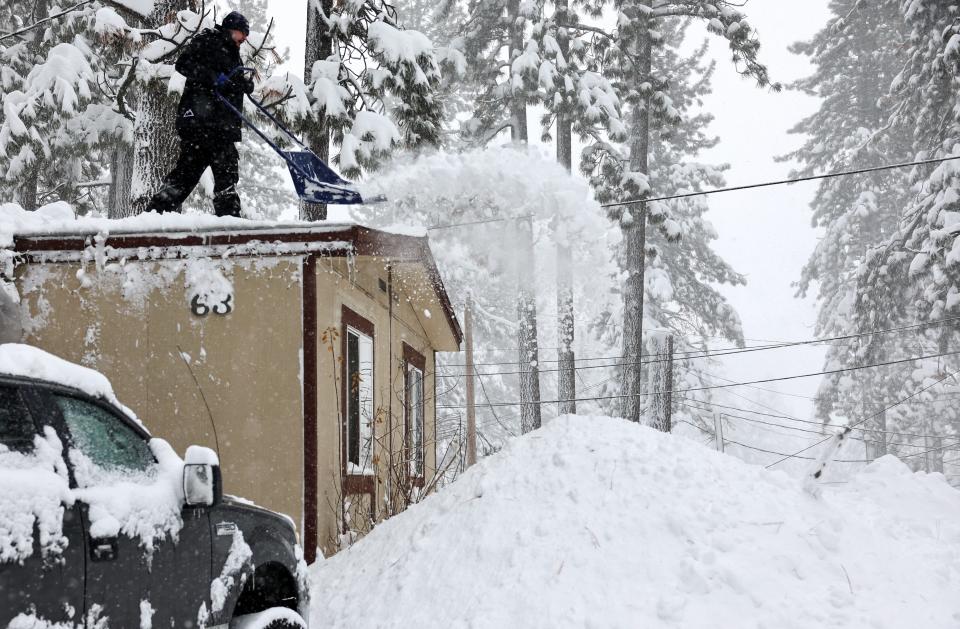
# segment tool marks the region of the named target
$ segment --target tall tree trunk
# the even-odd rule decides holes
[[[134,166],[134,148],[124,143],[119,141],[110,151],[110,168],[111,180],[108,192],[108,218],[122,218],[134,214],[132,202],[132,181]]]
[[[147,211],[150,198],[160,189],[163,178],[173,169],[179,150],[179,140],[175,131],[177,95],[168,93],[168,80],[161,79],[151,81],[138,89],[136,119],[134,125],[134,149],[131,191],[133,214]],[[175,18],[176,12],[193,8],[192,0],[157,0],[149,19],[149,24],[156,28]]]
[[[631,421],[640,421],[644,385],[641,364],[643,341],[643,316],[647,210],[645,202],[629,204],[626,210],[630,215],[620,220],[625,242],[625,263],[627,275],[624,292],[624,318],[622,390],[622,416]],[[649,174],[649,135],[650,131],[649,102],[648,97],[634,107],[632,121],[634,138],[630,144],[630,171]],[[635,79],[638,84],[650,77],[652,61],[651,43],[646,29],[643,29],[639,58]]]
[[[317,11],[313,2],[307,2],[306,31],[304,69],[305,82],[310,83],[313,65],[316,61],[325,60],[333,53],[333,43],[325,17],[330,15],[333,7],[333,0],[318,0],[324,15]],[[329,163],[330,147],[329,130],[324,113],[306,133],[307,144],[318,157]],[[309,203],[301,201],[300,208],[300,219],[310,221],[327,220],[327,205],[322,203]]]
[[[521,427],[523,433],[539,428],[541,423],[538,335],[535,281],[536,274],[533,247],[532,220],[521,220],[516,224],[519,241],[517,261],[518,293],[517,305],[518,311],[518,342],[520,374]],[[526,106],[523,100],[511,97],[510,108],[513,119],[510,136],[514,142],[526,144],[528,140]],[[519,21],[519,0],[509,0],[507,7],[508,18],[512,25],[511,30],[509,57],[512,61],[522,51],[523,31]]]
[[[575,317],[572,278],[571,251],[569,247],[567,226],[558,222],[562,220],[559,216],[556,228],[557,238],[557,299],[558,375],[558,398],[560,402],[558,411],[562,414],[576,414],[576,365],[573,347],[575,330]],[[572,126],[570,118],[562,111],[557,115],[556,148],[558,161],[569,173],[572,169]],[[556,7],[556,21],[561,25],[569,22],[567,0],[558,0]],[[561,27],[558,33],[558,42],[561,53],[566,61],[569,53],[569,39],[567,30]]]

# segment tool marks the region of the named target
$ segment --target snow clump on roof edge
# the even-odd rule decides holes
[[[956,627],[960,613],[960,494],[936,474],[911,473],[902,462],[884,458],[844,485],[827,485],[819,500],[804,492],[796,478],[747,464],[676,435],[667,435],[620,419],[566,416],[509,443],[503,451],[485,459],[445,489],[377,527],[356,545],[312,567],[313,595],[312,624],[328,627],[686,627],[906,627]],[[356,600],[376,600],[376,606],[355,606]]]

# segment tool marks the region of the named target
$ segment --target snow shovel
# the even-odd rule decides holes
[[[364,199],[352,184],[339,176],[318,156],[314,153],[259,102],[247,94],[250,101],[288,137],[303,150],[284,151],[239,110],[217,91],[217,95],[224,104],[271,147],[286,162],[297,193],[301,200],[311,203],[338,204],[362,204],[386,201],[386,197],[382,195]],[[252,68],[239,67],[229,74],[230,78],[238,72],[254,72]]]

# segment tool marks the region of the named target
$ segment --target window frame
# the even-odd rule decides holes
[[[404,443],[405,475],[412,486],[423,487],[425,482],[426,470],[426,365],[425,356],[403,341],[402,346],[403,355],[404,409]],[[411,464],[414,456],[412,440],[413,434],[411,418],[411,399],[407,377],[411,368],[417,369],[421,375],[420,387],[421,421],[421,441],[420,445],[421,471],[419,475],[411,473]]]
[[[351,328],[371,339],[372,351],[372,366],[373,380],[371,386],[374,414],[376,413],[376,403],[375,376],[377,360],[375,327],[372,322],[343,304],[341,314],[341,396],[340,423],[341,442],[340,455],[344,494],[374,494],[375,486],[375,475],[348,474],[347,430],[349,421],[348,402],[349,391],[348,372],[348,333]],[[371,458],[375,457],[375,422],[371,429]]]

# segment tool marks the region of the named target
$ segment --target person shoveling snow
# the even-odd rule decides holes
[[[681,437],[613,418],[564,416],[509,444],[503,451],[481,461],[450,486],[382,524],[350,548],[312,567],[313,627],[491,627],[796,628],[957,628],[960,622],[960,496],[939,474],[914,473],[891,455],[877,460],[847,484],[826,486],[818,499],[804,490],[796,477],[746,464]]]
[[[244,94],[251,94],[255,88],[252,79],[242,73],[231,73],[242,64],[239,49],[250,33],[247,18],[235,11],[228,14],[215,29],[206,29],[191,40],[175,64],[176,70],[187,78],[186,85],[178,107],[176,129],[180,139],[180,153],[175,167],[165,178],[161,188],[148,204],[148,208],[160,213],[180,210],[181,205],[197,184],[206,168],[210,166],[214,177],[214,208],[217,216],[240,216],[241,203],[236,188],[239,178],[239,156],[235,143],[241,140],[241,120],[227,109],[220,96],[236,107],[242,107]]]

